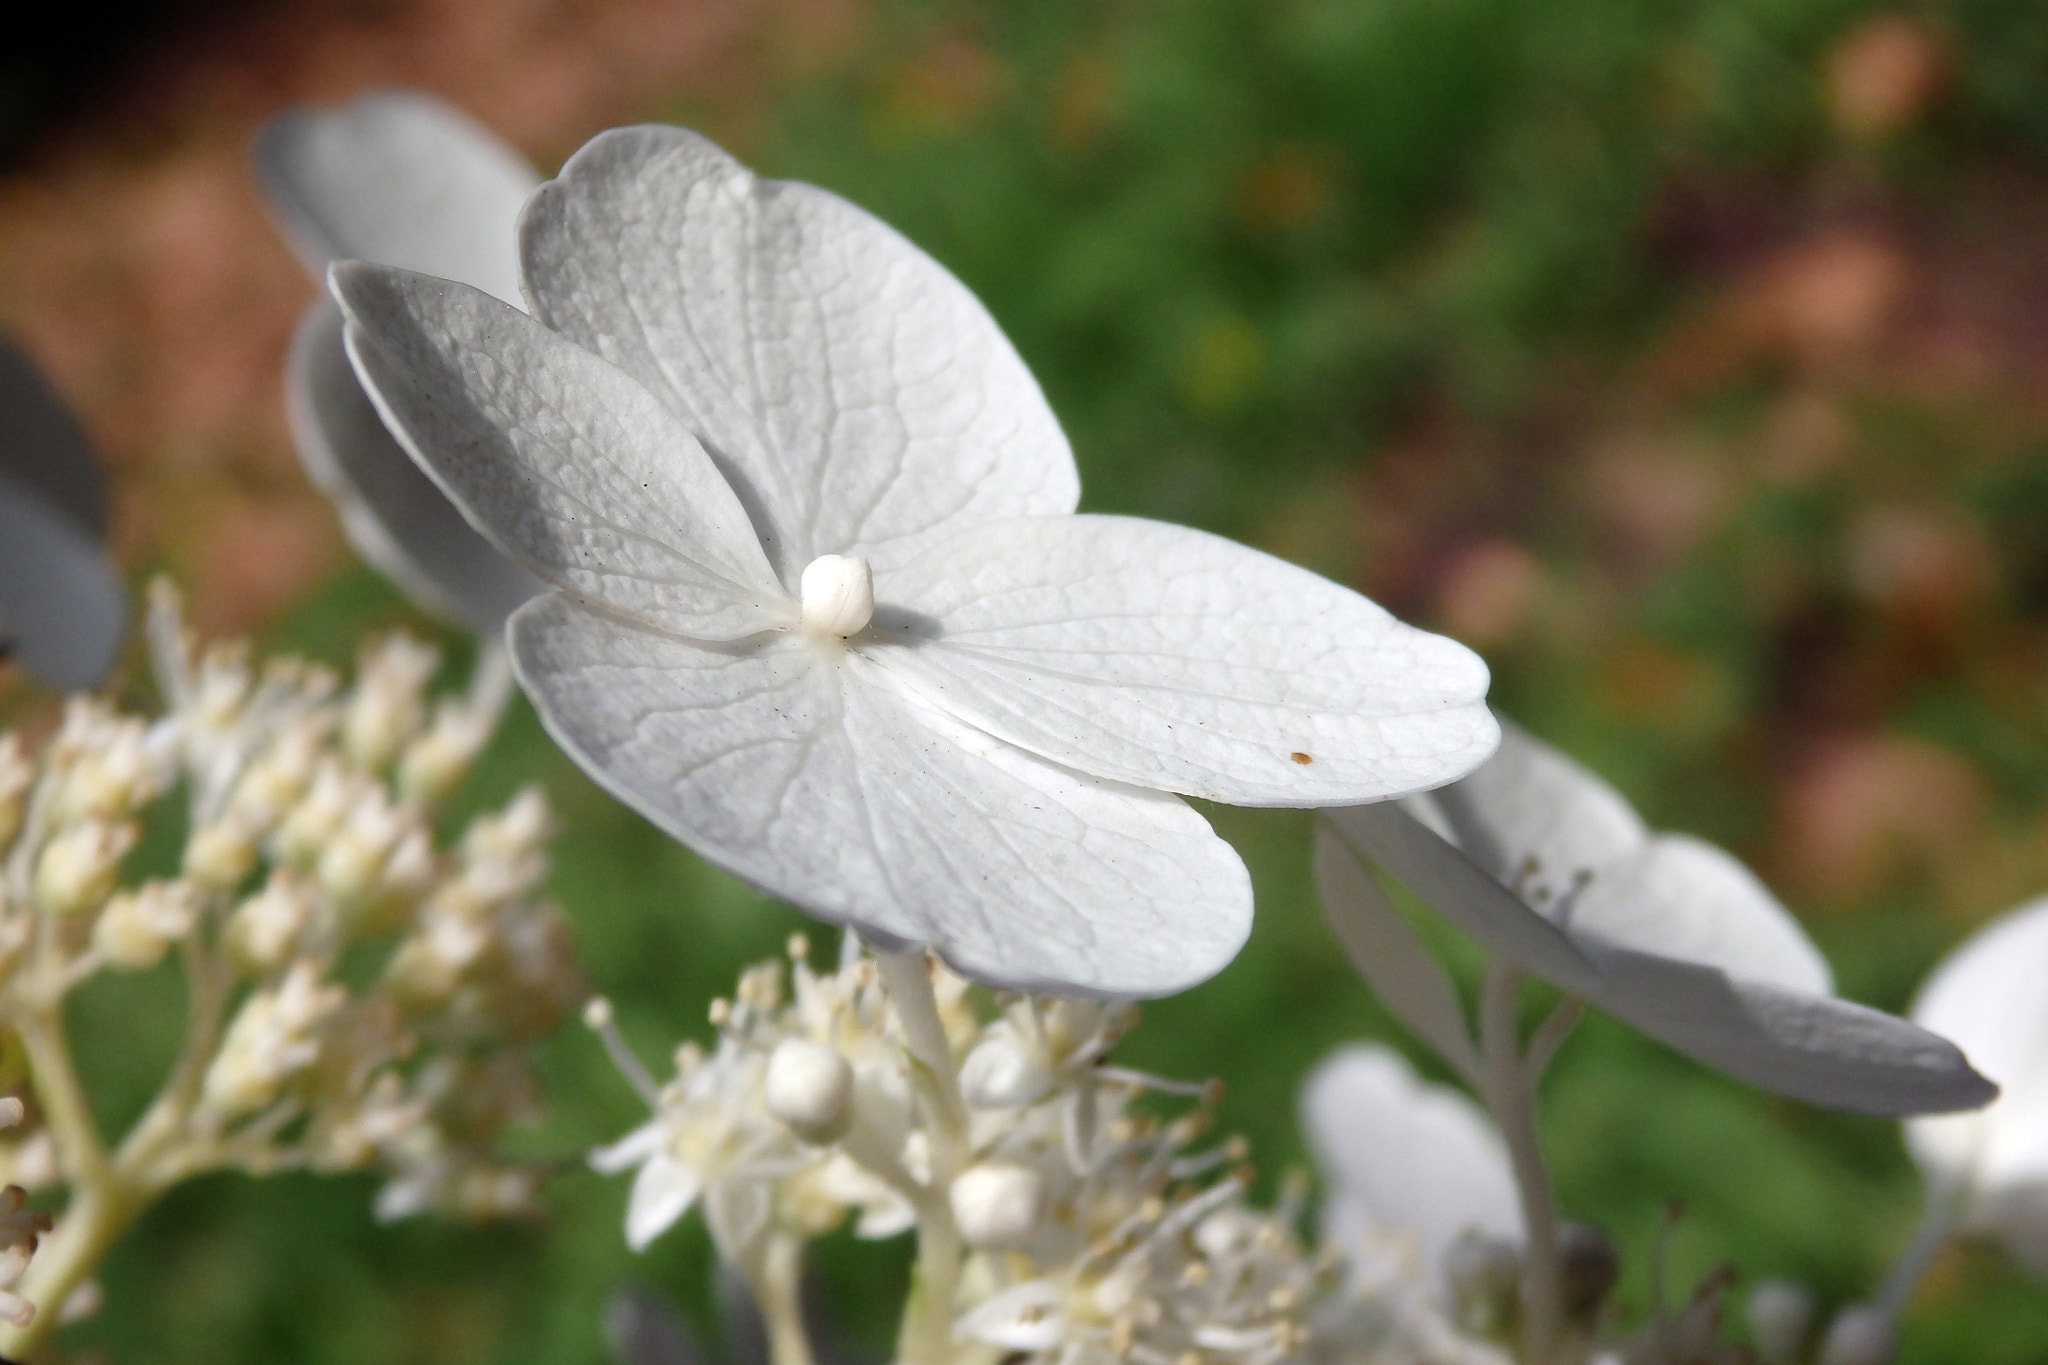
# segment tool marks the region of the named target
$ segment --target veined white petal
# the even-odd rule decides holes
[[[344,347],[344,321],[336,303],[324,297],[303,319],[287,359],[286,384],[287,411],[300,457],[311,479],[335,502],[351,546],[420,606],[490,639],[499,636],[509,613],[547,585],[501,553],[471,525],[393,437],[357,379]]]
[[[702,1188],[702,1181],[690,1167],[664,1152],[657,1152],[640,1165],[629,1195],[625,1234],[630,1250],[640,1251],[683,1216],[696,1200]]]
[[[295,108],[270,121],[258,137],[254,154],[258,176],[288,237],[317,277],[335,260],[364,259],[461,281],[515,305],[520,299],[516,229],[520,209],[541,179],[518,154],[462,112],[424,93],[377,90],[335,109]]]
[[[1544,909],[1569,890],[1574,876],[1635,852],[1648,836],[1643,822],[1623,796],[1582,764],[1510,723],[1502,721],[1500,747],[1491,759],[1454,787],[1432,794],[1457,843],[1476,861],[1503,882],[1529,882],[1530,899]]]
[[[810,559],[827,552],[870,559],[878,570],[900,558],[906,541],[1007,516],[1072,511],[1079,489],[1069,447],[1036,382],[977,299],[942,267],[890,228],[838,197],[809,185],[758,179],[702,136],[679,128],[645,126],[612,130],[590,141],[530,201],[521,227],[528,306],[549,325],[625,369],[669,405],[718,457],[750,510],[787,587]]]
[[[1594,935],[1612,943],[1718,968],[1747,980],[1821,995],[1832,993],[1832,971],[1794,918],[1745,865],[1721,848],[1689,836],[1659,834],[1628,855],[1600,869],[1574,903],[1569,919],[1571,933]]]
[[[666,831],[720,865],[819,916],[852,924],[882,943],[929,943],[961,972],[993,984],[1110,995],[1154,995],[1185,988],[1222,968],[1250,927],[1250,882],[1237,856],[1179,799],[1071,773],[962,725],[905,693],[858,653],[796,631],[714,648],[628,625],[551,595],[520,609],[509,630],[518,675],[554,737],[599,781]]]
[[[794,620],[795,608],[778,587],[743,508],[692,434],[632,379],[514,309],[471,287],[362,262],[336,265],[332,285],[347,315],[350,355],[387,424],[478,529],[540,577],[641,622],[701,638],[734,638]]]
[[[1972,1215],[1979,1221],[1995,1221],[2013,1197],[2031,1189],[2036,1214],[2048,1214],[2042,1195],[2048,1188],[2048,987],[2048,897],[2022,906],[1977,932],[1938,966],[1922,988],[1910,1012],[1915,1022],[1958,1043],[1980,1070],[2003,1088],[1998,1099],[1978,1113],[1911,1120],[1904,1126],[1908,1147],[1931,1178],[1972,1187],[1980,1195]]]
[[[1511,1165],[1502,1139],[1482,1109],[1462,1092],[1422,1080],[1399,1053],[1379,1043],[1346,1045],[1318,1064],[1300,1093],[1303,1129],[1326,1186],[1324,1215],[1333,1230],[1374,1228],[1413,1235],[1419,1246],[1423,1266],[1442,1295],[1443,1255],[1466,1233],[1517,1243],[1525,1237]],[[1370,1260],[1368,1248],[1352,1247],[1352,1256]]]
[[[1487,667],[1462,644],[1405,625],[1357,593],[1286,562],[1201,531],[1137,518],[1069,515],[1007,519],[941,541],[875,580],[878,599],[898,615],[879,614],[873,657],[960,718],[1063,765],[1117,780],[1242,805],[1314,805],[1371,801],[1441,785],[1470,771],[1493,751],[1498,729],[1484,705]]]
[[[1597,988],[1585,995],[1587,1001],[1675,1048],[1754,1086],[1813,1104],[1871,1114],[1893,1116],[1971,1109],[1997,1095],[1997,1088],[1971,1068],[1963,1053],[1947,1040],[1895,1016],[1835,998],[1737,978],[1712,967],[1604,944],[1588,937],[1580,945],[1601,968]]]

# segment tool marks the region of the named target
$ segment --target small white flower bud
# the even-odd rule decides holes
[[[403,634],[393,634],[367,648],[359,660],[357,684],[350,698],[343,727],[344,744],[351,758],[368,769],[381,770],[397,756],[402,745],[419,729],[423,718],[422,690],[438,665],[438,651]]]
[[[994,1033],[973,1048],[961,1066],[960,1081],[963,1097],[972,1106],[983,1108],[1008,1108],[1026,1106],[1048,1093],[1053,1083],[1052,1073],[1037,1049],[1029,1048],[1009,1033]]]
[[[955,1179],[948,1194],[956,1223],[965,1242],[979,1248],[1014,1247],[1028,1238],[1038,1225],[1043,1193],[1043,1179],[1034,1170],[1004,1162],[986,1162],[968,1169]]]
[[[182,866],[186,876],[210,889],[227,890],[239,885],[255,865],[257,850],[254,840],[239,819],[231,815],[201,827],[193,832],[185,849]]]
[[[491,733],[490,717],[474,708],[444,701],[436,707],[432,724],[425,733],[408,745],[399,760],[399,788],[405,798],[431,805],[443,800],[461,781]]]
[[[1818,1358],[1818,1365],[1889,1365],[1894,1358],[1894,1340],[1886,1315],[1870,1305],[1854,1305],[1841,1311],[1830,1325]]]
[[[799,581],[802,625],[818,634],[845,637],[858,633],[870,623],[875,606],[871,566],[863,559],[828,554],[815,558],[805,568]]]
[[[115,825],[95,819],[65,829],[46,845],[38,861],[35,878],[35,896],[46,913],[64,916],[92,908],[101,903],[112,890],[120,861],[136,841],[136,829],[130,824]]]
[[[290,875],[274,873],[262,890],[239,904],[228,921],[225,940],[229,953],[238,963],[256,975],[265,975],[280,969],[297,952],[302,939],[313,922],[315,910],[310,891]]]
[[[181,883],[153,881],[136,891],[117,894],[106,906],[94,927],[93,946],[113,967],[125,970],[141,970],[161,960],[170,943],[190,933],[196,921],[198,909],[191,886]]]
[[[764,1085],[766,1109],[808,1142],[824,1144],[843,1136],[852,1119],[853,1073],[845,1058],[829,1045],[801,1039],[785,1039],[777,1045],[769,1060]]]
[[[1803,1348],[1812,1326],[1815,1310],[1813,1295],[1801,1285],[1782,1279],[1766,1279],[1756,1284],[1747,1298],[1745,1313],[1752,1342],[1763,1365],[1795,1365],[1803,1356]]]

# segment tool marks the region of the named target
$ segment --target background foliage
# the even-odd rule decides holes
[[[1500,707],[1617,780],[1652,819],[1735,847],[1807,918],[1851,997],[1898,1010],[1933,957],[1977,923],[2048,886],[2048,10],[2027,0],[1876,6],[1853,0],[901,0],[803,9],[746,32],[752,83],[674,83],[644,114],[700,125],[766,171],[826,184],[890,220],[978,289],[1040,376],[1078,448],[1088,508],[1190,521],[1314,565],[1488,654]],[[602,1301],[629,1279],[659,1286],[717,1339],[705,1238],[694,1223],[635,1259],[619,1238],[625,1186],[581,1171],[577,1153],[636,1120],[632,1097],[580,1034],[550,1047],[551,1123],[527,1144],[562,1159],[554,1219],[528,1227],[372,1226],[364,1181],[215,1179],[162,1206],[107,1267],[108,1311],[74,1336],[110,1361],[597,1362]],[[1688,1286],[1715,1263],[1803,1279],[1837,1302],[1868,1292],[1913,1222],[1918,1190],[1892,1127],[1754,1096],[1598,1018],[1567,1048],[1546,1089],[1546,1132],[1568,1214],[1609,1228],[1631,1264],[1621,1298],[1644,1310],[1651,1250],[1670,1200],[1684,1201],[1669,1252],[1672,1283]],[[481,806],[538,773],[566,823],[556,879],[590,973],[649,1059],[705,1029],[706,1003],[802,922],[679,851],[577,776],[519,712],[473,784]],[[1244,957],[1208,986],[1151,1007],[1124,1056],[1163,1073],[1226,1078],[1225,1121],[1250,1135],[1267,1188],[1302,1161],[1291,1096],[1305,1070],[1335,1042],[1393,1030],[1333,952],[1306,883],[1306,823],[1289,813],[1214,811],[1255,871],[1260,922]],[[1909,1317],[1904,1359],[2026,1363],[2048,1357],[2048,1294],[1983,1253],[1945,1260]],[[80,1004],[110,1117],[125,1114],[150,1080],[178,1002],[149,980],[99,988]],[[365,625],[416,620],[364,570],[338,571],[267,628],[269,643],[344,661]],[[834,1240],[824,1251],[827,1293],[850,1338],[878,1357],[904,1274],[904,1248]],[[164,452],[104,418],[128,489],[165,489]],[[185,565],[178,539],[145,521],[129,540],[135,563]],[[590,128],[522,134],[557,159]],[[17,686],[3,704],[32,722],[42,703]],[[32,292],[0,290],[33,330]]]

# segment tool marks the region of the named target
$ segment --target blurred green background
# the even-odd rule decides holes
[[[744,32],[750,81],[679,83],[641,113],[703,127],[766,172],[825,184],[892,221],[976,288],[1036,370],[1076,444],[1088,508],[1169,518],[1227,533],[1354,583],[1409,619],[1458,635],[1488,655],[1500,708],[1612,777],[1652,819],[1734,847],[1805,917],[1853,999],[1901,1010],[1929,963],[1976,924],[2048,888],[2048,12],[2037,0],[1882,5],[1836,0],[1054,0],[1013,3],[882,3],[787,7]],[[206,1180],[159,1207],[106,1267],[107,1309],[69,1339],[110,1362],[598,1362],[601,1304],[629,1280],[669,1294],[715,1339],[704,1233],[694,1221],[635,1258],[619,1236],[626,1184],[580,1170],[579,1151],[635,1123],[635,1103],[587,1036],[571,1031],[547,1050],[551,1121],[521,1145],[561,1159],[551,1219],[525,1227],[373,1226],[369,1180]],[[1650,1246],[1668,1201],[1683,1201],[1669,1277],[1687,1287],[1716,1264],[1806,1281],[1833,1304],[1867,1295],[1912,1228],[1919,1191],[1892,1124],[1819,1113],[1747,1092],[1597,1017],[1583,1025],[1547,1082],[1544,1127],[1567,1214],[1608,1228],[1629,1260],[1620,1300],[1645,1310]],[[476,807],[539,775],[565,821],[555,880],[591,977],[648,1059],[706,1031],[706,1003],[802,922],[681,852],[575,774],[520,711],[472,784]],[[1213,983],[1149,1007],[1124,1059],[1165,1074],[1226,1079],[1225,1123],[1251,1137],[1265,1190],[1303,1160],[1292,1095],[1309,1065],[1341,1040],[1396,1033],[1333,951],[1307,885],[1307,824],[1292,813],[1212,811],[1255,872],[1260,920],[1245,955]],[[1907,1317],[1904,1361],[2048,1362],[2048,1289],[1969,1249],[1943,1259]],[[340,570],[263,627],[265,642],[344,663],[363,628],[417,620],[365,570]],[[176,1004],[117,982],[80,1001],[80,1049],[102,1052],[105,1113],[130,1113],[153,1077],[134,1043]],[[829,1299],[850,1337],[880,1356],[906,1249],[834,1239],[821,1250]],[[161,451],[117,455],[131,487],[161,487]],[[134,563],[181,565],[175,545],[136,533]],[[522,135],[557,160],[589,128]]]

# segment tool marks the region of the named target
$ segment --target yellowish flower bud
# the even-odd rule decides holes
[[[46,844],[37,863],[34,886],[37,901],[46,914],[67,915],[90,909],[104,901],[113,888],[121,859],[135,843],[136,829],[131,823],[115,824],[96,818],[65,828]]]
[[[170,943],[192,932],[198,911],[194,887],[178,882],[152,881],[136,891],[119,893],[110,900],[94,926],[93,946],[110,965],[123,970],[141,970],[161,960]]]
[[[779,1042],[769,1059],[764,1084],[764,1098],[767,1111],[807,1142],[826,1145],[844,1135],[852,1120],[853,1072],[847,1061],[836,1049],[824,1043],[792,1038]]]
[[[972,1166],[953,1181],[948,1198],[963,1240],[978,1248],[1011,1248],[1027,1240],[1039,1223],[1044,1185],[1038,1172],[1010,1163],[994,1161]]]
[[[182,865],[184,874],[199,885],[215,890],[229,890],[239,885],[254,868],[258,853],[254,839],[241,820],[231,814],[195,830],[187,842]]]

